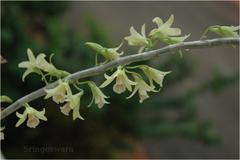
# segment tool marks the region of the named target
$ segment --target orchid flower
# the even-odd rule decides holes
[[[80,114],[79,109],[80,111],[80,100],[83,94],[83,91],[82,91],[78,93],[73,95],[70,93],[69,95],[68,93],[67,100],[66,99],[67,103],[63,106],[60,109],[63,114],[68,116],[70,111],[73,110],[73,120],[77,119],[78,118],[84,120],[84,119]]]
[[[56,69],[56,68],[53,64],[46,61],[45,59],[46,55],[42,53],[35,57],[32,51],[28,47],[27,52],[27,53],[29,61],[24,61],[20,63],[19,63],[18,67],[21,68],[25,68],[27,69],[24,73],[22,77],[23,82],[25,78],[25,77],[31,73],[35,73],[40,74],[42,75],[42,71],[47,72],[49,76],[54,76],[58,77],[58,78],[67,76],[69,74],[68,72]]]
[[[128,99],[135,95],[136,93],[137,92],[138,92],[140,100],[139,101],[141,104],[145,99],[149,98],[149,95],[146,93],[151,91],[156,92],[153,88],[153,87],[147,84],[143,79],[136,75],[133,75],[134,78],[136,83],[135,87],[131,95],[128,97],[126,98]]]
[[[146,36],[145,29],[145,24],[143,24],[141,30],[141,34],[138,33],[134,28],[135,27],[131,27],[130,30],[130,36],[125,37],[125,40],[127,40],[129,45],[132,46],[139,46],[140,48],[138,52],[139,53],[140,53],[146,48],[150,48],[152,45],[150,39],[149,40]]]
[[[24,73],[22,77],[22,81],[24,81],[25,77],[31,73],[34,72],[38,74],[41,74],[41,72],[39,68],[37,68],[37,62],[35,57],[32,51],[30,51],[32,50],[28,48],[27,51],[27,53],[29,61],[24,61],[18,64],[18,67],[21,68],[25,68],[27,69]]]
[[[104,75],[106,79],[106,81],[99,87],[102,88],[103,88],[110,84],[116,77],[116,82],[113,87],[113,91],[119,94],[120,94],[126,91],[127,88],[130,91],[132,91],[132,85],[135,85],[136,83],[132,81],[128,78],[124,68],[123,69],[120,65],[115,72],[110,76],[109,76],[105,74]]]
[[[55,76],[58,77],[58,78],[67,76],[69,74],[68,72],[57,69],[52,63],[47,62],[45,58],[46,56],[46,55],[42,53],[38,55],[36,59],[37,66],[35,66],[42,70],[46,72],[51,76]]]
[[[28,117],[27,124],[27,126],[31,128],[36,128],[36,126],[38,126],[40,122],[39,119],[44,120],[42,121],[47,121],[47,118],[45,116],[45,109],[41,110],[43,111],[38,111],[35,109],[31,107],[27,104],[26,104],[25,108],[26,107],[24,112],[22,113],[24,114],[21,114],[17,112],[16,111],[16,115],[19,119],[17,123],[16,122],[16,127],[20,126]]]
[[[153,81],[160,85],[161,88],[163,85],[163,80],[166,75],[172,72],[170,71],[166,72],[160,71],[151,67],[150,67],[146,65],[142,65],[138,68],[142,69],[145,74],[149,80],[150,82],[150,86],[152,86],[154,90],[154,88],[155,88],[153,84]]]
[[[172,25],[174,20],[174,16],[172,15],[171,15],[168,20],[164,23],[163,23],[162,19],[158,18],[160,17],[156,17],[153,19],[153,23],[156,23],[158,27],[158,28],[153,29],[149,34],[149,36],[153,39],[159,39],[161,40],[166,38],[170,36],[177,36],[181,35],[181,30],[178,28],[171,28]]]
[[[98,88],[94,82],[88,82],[88,84],[91,90],[93,98],[92,97],[92,101],[89,106],[90,106],[93,101],[94,100],[95,100],[95,104],[97,104],[98,108],[102,108],[104,105],[105,104],[109,104],[109,102],[108,102],[104,99],[109,98],[105,95],[104,94],[99,88]]]
[[[70,93],[70,88],[68,83],[66,82],[64,82],[60,79],[58,83],[59,83],[58,86],[54,87],[56,88],[49,89],[45,89],[45,91],[47,94],[44,99],[48,99],[48,98],[52,97],[53,101],[57,103],[57,104],[62,103],[65,101],[66,96],[69,91]]]

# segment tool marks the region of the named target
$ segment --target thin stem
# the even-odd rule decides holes
[[[73,84],[74,87],[79,91],[83,91],[83,89],[81,89],[81,88],[76,85],[78,84]]]
[[[215,46],[230,45],[239,45],[240,38],[238,37],[230,37],[228,38],[222,38],[212,39],[193,41],[170,45],[167,46],[159,49],[153,50],[139,54],[136,54],[123,57],[119,58],[118,59],[102,65],[90,68],[71,74],[63,79],[65,80],[70,81],[75,81],[79,79],[93,76],[101,74],[105,72],[110,69],[114,68],[120,65],[127,65],[136,62],[145,61],[150,59],[155,58],[161,54],[166,53],[167,53],[181,49],[189,49],[206,48],[210,48]],[[3,119],[20,108],[24,103],[28,103],[36,99],[45,95],[46,95],[45,89],[48,89],[53,88],[58,85],[58,81],[56,81],[50,84],[49,84],[45,87],[39,89],[19,99],[1,112],[1,119]]]

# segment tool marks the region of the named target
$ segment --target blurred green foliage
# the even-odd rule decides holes
[[[124,98],[128,94],[118,95],[114,94],[111,87],[103,91],[112,98],[110,100],[111,104],[100,110],[95,106],[88,108],[86,107],[90,100],[91,94],[87,89],[82,101],[81,114],[87,119],[83,121],[78,120],[74,121],[69,117],[62,115],[59,111],[59,106],[50,101],[42,101],[41,99],[31,102],[32,106],[47,106],[47,111],[48,123],[42,123],[38,128],[33,130],[23,126],[16,128],[14,126],[17,119],[14,114],[5,119],[3,123],[6,127],[5,134],[5,139],[2,143],[2,151],[6,158],[106,158],[118,157],[115,153],[119,150],[129,150],[132,146],[132,142],[136,142],[145,136],[156,136],[161,138],[178,137],[190,138],[203,143],[212,144],[216,144],[220,142],[218,134],[213,132],[213,127],[209,121],[202,122],[196,118],[196,97],[206,92],[211,91],[219,93],[226,87],[236,82],[238,78],[237,74],[227,76],[217,73],[207,82],[190,90],[183,95],[179,96],[164,97],[164,89],[158,94],[153,95],[144,105],[139,105],[137,97],[130,100]],[[58,69],[65,69],[70,72],[74,72],[94,65],[94,56],[92,52],[84,47],[84,42],[91,41],[99,43],[103,45],[110,45],[109,41],[104,30],[104,26],[100,25],[91,15],[86,15],[86,24],[90,34],[86,35],[75,31],[70,28],[60,20],[60,16],[66,11],[68,2],[45,2],[1,2],[2,6],[1,17],[2,24],[1,39],[1,54],[8,60],[7,64],[2,65],[1,91],[16,100],[18,98],[44,85],[36,75],[28,76],[24,84],[21,81],[21,75],[23,71],[17,67],[18,63],[26,59],[26,49],[31,47],[34,53],[43,52],[47,54],[55,53],[53,60]],[[174,71],[170,75],[166,77],[165,86],[169,86],[180,82],[192,74],[194,70],[193,63],[188,57],[181,58],[177,55],[171,55],[160,65],[156,67],[162,70],[170,70]],[[73,148],[75,152],[48,152],[43,154],[38,152],[25,152],[24,147],[32,146],[37,147],[47,145],[52,146],[68,146]],[[141,115],[144,110],[150,110],[160,114],[147,118]],[[176,116],[168,117],[163,114],[166,110],[175,113]],[[103,78],[99,76],[91,79],[99,83]],[[161,93],[162,99],[158,98]]]

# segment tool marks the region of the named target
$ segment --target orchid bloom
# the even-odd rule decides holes
[[[109,98],[105,95],[104,94],[99,88],[98,88],[94,82],[89,82],[88,84],[91,90],[93,96],[92,101],[95,100],[95,104],[97,104],[98,108],[102,108],[104,105],[105,104],[109,104],[109,102],[108,102],[104,99]]]
[[[60,109],[63,114],[68,116],[70,111],[73,110],[73,120],[77,119],[78,118],[84,120],[84,119],[80,114],[79,110],[80,108],[80,100],[83,94],[83,91],[82,91],[78,93],[73,95],[70,93],[67,97],[67,103],[63,105]]]
[[[53,76],[59,77],[63,77],[69,74],[68,72],[57,69],[52,63],[47,62],[45,58],[46,56],[46,55],[42,53],[38,55],[36,59],[37,67],[46,72],[50,75]]]
[[[166,75],[172,72],[170,71],[166,72],[160,71],[151,67],[150,67],[146,65],[141,65],[140,68],[140,70],[141,68],[149,80],[150,81],[150,85],[154,88],[153,89],[155,88],[153,84],[153,80],[154,81],[162,87],[163,85],[163,80]]]
[[[45,89],[45,91],[47,94],[44,99],[48,99],[48,98],[52,97],[53,101],[57,103],[57,104],[62,103],[64,102],[67,94],[68,91],[69,93],[70,89],[69,84],[66,82],[61,81],[63,80],[59,80],[58,84],[59,82],[58,86],[54,87],[56,88],[50,89]]]
[[[132,91],[132,85],[135,85],[136,83],[132,81],[128,78],[126,72],[125,74],[125,69],[123,69],[120,65],[115,72],[110,76],[109,76],[105,74],[104,75],[106,79],[106,81],[99,87],[102,88],[103,88],[110,84],[116,77],[116,82],[113,87],[113,91],[119,94],[120,94],[126,91],[127,88],[130,91]]]
[[[127,40],[129,45],[132,46],[140,46],[140,48],[138,52],[139,53],[140,53],[146,48],[150,48],[151,46],[151,41],[146,37],[145,28],[145,24],[143,24],[141,30],[141,34],[138,33],[134,28],[135,27],[131,27],[130,30],[130,36],[125,37],[125,40]]]
[[[31,128],[36,128],[36,126],[38,126],[40,122],[39,119],[44,120],[42,121],[47,121],[47,118],[45,116],[45,109],[41,110],[43,111],[38,111],[35,109],[31,107],[28,104],[24,107],[26,107],[24,112],[22,113],[24,114],[21,114],[17,112],[16,111],[16,115],[19,119],[17,123],[16,122],[16,127],[20,126],[28,117],[27,124],[27,126]]]
[[[32,51],[30,51],[32,50],[28,48],[27,51],[27,53],[29,61],[24,61],[18,64],[18,67],[21,68],[25,68],[27,69],[24,73],[22,77],[22,81],[24,81],[25,77],[31,73],[34,72],[38,74],[41,74],[41,72],[39,68],[37,68],[37,61]]]
[[[27,53],[29,61],[24,61],[20,63],[19,63],[18,67],[21,68],[25,68],[27,69],[24,73],[22,77],[23,82],[25,78],[25,77],[31,73],[33,72],[38,74],[42,74],[41,70],[48,73],[50,76],[63,77],[69,74],[68,72],[56,69],[56,67],[52,64],[46,61],[45,59],[46,55],[42,53],[35,57],[32,51],[28,47],[27,52]]]
[[[136,75],[133,75],[136,83],[135,87],[131,95],[128,97],[126,98],[128,99],[135,95],[138,90],[139,98],[140,98],[139,102],[142,103],[145,99],[149,98],[149,95],[146,93],[151,91],[156,92],[152,87],[153,86],[148,85],[143,79]]]
[[[171,28],[172,25],[174,20],[174,16],[172,15],[171,15],[168,20],[164,23],[163,23],[162,19],[158,18],[160,17],[156,17],[153,19],[153,23],[156,23],[158,27],[158,28],[153,29],[149,34],[149,36],[153,38],[154,39],[159,39],[161,40],[166,38],[170,36],[177,36],[181,35],[181,30],[178,28]]]
[[[118,47],[114,48],[106,48],[96,43],[90,42],[86,42],[85,45],[89,46],[89,47],[95,51],[96,51],[97,54],[101,54],[106,60],[114,60],[118,58],[122,55],[123,55],[123,52],[121,52],[119,53],[118,51],[121,47],[123,44],[122,42]]]

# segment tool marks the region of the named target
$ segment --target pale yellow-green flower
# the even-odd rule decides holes
[[[24,61],[18,64],[18,67],[21,68],[25,68],[27,69],[24,73],[22,77],[23,82],[25,78],[25,77],[31,73],[33,72],[39,74],[41,74],[41,72],[39,68],[37,66],[37,61],[34,55],[31,50],[31,49],[28,48],[27,51],[27,53],[29,61]]]
[[[138,52],[139,53],[140,53],[146,48],[150,48],[152,44],[150,40],[146,37],[145,28],[145,24],[143,24],[141,30],[141,34],[138,33],[134,28],[135,27],[131,27],[130,30],[130,36],[125,37],[125,40],[127,40],[129,45],[132,46],[139,46],[140,48]]]
[[[212,32],[213,32],[222,37],[237,37],[239,36],[237,32],[239,29],[240,31],[240,26],[226,26],[214,25],[216,26],[211,26],[207,28],[203,35],[204,37],[209,31]]]
[[[21,114],[17,112],[16,111],[16,115],[19,119],[17,123],[16,122],[16,127],[20,126],[20,125],[25,122],[24,121],[28,118],[27,122],[27,126],[31,128],[36,128],[36,126],[38,126],[40,122],[39,119],[45,121],[47,121],[47,118],[45,116],[45,109],[41,110],[43,111],[38,111],[35,109],[31,107],[28,104],[24,107],[26,107],[24,112],[22,113],[24,114]]]
[[[3,129],[4,131],[5,127],[1,127],[0,130],[0,140],[4,140],[4,134]]]
[[[181,35],[181,30],[178,28],[171,28],[172,25],[174,21],[174,15],[171,15],[168,20],[164,23],[163,23],[162,19],[158,18],[160,17],[156,17],[153,19],[153,23],[156,23],[158,27],[159,28],[156,28],[151,31],[150,30],[149,36],[153,39],[159,39],[161,40],[166,38],[170,36],[177,36]]]
[[[80,100],[83,94],[83,91],[82,91],[78,93],[73,95],[72,94],[68,94],[67,99],[66,98],[67,103],[63,105],[60,109],[63,114],[68,116],[71,110],[73,110],[73,120],[77,119],[78,118],[84,120],[84,119],[80,114]]]
[[[147,84],[143,79],[136,75],[133,75],[135,80],[136,84],[132,93],[128,98],[127,96],[127,99],[132,97],[133,96],[138,92],[139,98],[140,98],[139,102],[142,103],[145,99],[149,98],[149,95],[146,93],[151,91],[156,92],[153,88],[153,87]]]
[[[94,99],[96,105],[100,108],[101,108],[105,105],[103,104],[109,104],[109,102],[108,102],[104,99],[108,98],[99,88],[99,86],[98,88],[94,82],[89,82],[88,84],[91,90],[93,98],[92,99],[92,103]]]
[[[123,44],[124,43],[122,43],[118,46],[114,48],[106,48],[96,43],[91,42],[87,42],[84,44],[88,46],[96,52],[96,54],[100,54],[101,55],[107,60],[114,60],[118,58],[122,55],[123,55],[123,52],[118,52],[119,48],[120,49]]]
[[[69,74],[68,72],[57,69],[52,63],[47,62],[45,58],[46,56],[46,55],[42,53],[38,55],[36,59],[37,66],[35,67],[37,67],[45,72],[46,72],[51,76],[55,76],[61,78],[59,77],[64,77],[68,75]]]
[[[145,74],[149,80],[150,82],[150,86],[152,86],[154,90],[154,88],[155,88],[153,84],[153,81],[160,85],[161,88],[163,86],[163,82],[164,78],[167,74],[171,73],[171,71],[166,72],[160,71],[151,67],[150,67],[146,65],[142,65],[138,68],[142,69]]]
[[[68,83],[66,82],[61,81],[63,80],[59,80],[59,82],[57,83],[59,83],[55,88],[51,89],[45,89],[45,91],[47,94],[45,97],[45,99],[47,99],[51,97],[52,97],[53,101],[57,103],[57,104],[62,103],[65,101],[66,96],[69,91],[70,93],[70,88]]]
[[[0,103],[12,103],[13,102],[11,98],[7,96],[3,95],[4,96],[0,96]]]
[[[115,72],[110,76],[109,76],[106,74],[104,75],[106,79],[106,81],[101,84],[100,88],[106,87],[108,85],[115,79],[116,79],[116,82],[113,87],[114,92],[118,93],[118,94],[122,93],[128,89],[130,91],[132,91],[132,85],[135,85],[136,83],[132,81],[128,78],[124,68],[123,69],[120,65]]]
[[[46,61],[45,59],[46,55],[42,53],[38,55],[35,57],[32,51],[28,47],[27,52],[27,53],[29,61],[24,61],[20,63],[19,63],[18,67],[21,68],[25,68],[27,69],[24,73],[22,77],[23,82],[25,78],[25,77],[31,73],[43,74],[42,73],[42,71],[46,72],[51,76],[55,76],[59,78],[62,77],[64,77],[69,74],[68,72],[56,69],[56,67],[52,64]]]

